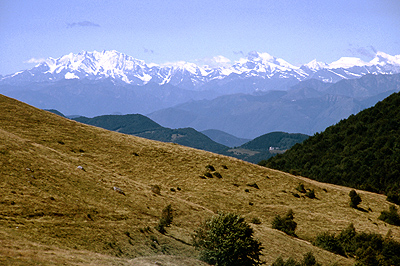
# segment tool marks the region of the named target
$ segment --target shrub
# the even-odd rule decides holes
[[[295,231],[297,224],[294,220],[294,218],[293,211],[290,209],[287,214],[283,217],[282,217],[279,215],[276,216],[273,220],[272,224],[272,228],[275,229],[282,231],[289,235],[294,236],[296,236]]]
[[[222,175],[218,172],[214,172],[213,175],[218,178],[222,178]]]
[[[171,204],[168,204],[162,211],[162,213],[158,224],[156,227],[156,228],[159,232],[163,234],[166,232],[165,227],[166,227],[170,226],[173,220],[173,212]]]
[[[213,172],[214,170],[215,172],[215,168],[211,165],[208,165],[207,164],[206,169]]]
[[[250,222],[253,224],[261,224],[261,220],[259,218],[255,217],[253,218],[252,218]]]
[[[204,176],[209,178],[213,178],[213,175],[211,173],[207,172],[204,174]]]
[[[247,184],[247,186],[252,187],[258,189],[259,189],[259,186],[255,183],[249,183],[251,184]]]
[[[303,260],[302,260],[300,265],[303,266],[321,266],[321,264],[317,262],[315,258],[312,253],[313,252],[309,252],[307,253],[303,256]]]
[[[355,190],[351,190],[349,194],[350,200],[350,207],[354,208],[358,208],[358,206],[361,202],[362,201],[361,197],[357,194]]]
[[[151,187],[151,191],[156,194],[159,195],[161,194],[161,187],[158,185],[152,185]]]
[[[394,225],[400,226],[400,217],[397,211],[397,209],[394,205],[390,205],[392,206],[389,206],[389,211],[382,211],[380,216],[377,218],[387,223]]]
[[[392,191],[387,194],[387,201],[400,205],[400,192]]]
[[[400,265],[400,255],[398,251],[400,248],[400,243],[390,239],[390,232],[384,239],[381,235],[372,233],[357,233],[352,223],[350,226],[342,231],[338,236],[330,235],[327,233],[321,237],[319,234],[319,247],[323,248],[336,253],[334,250],[343,250],[343,254],[349,257],[355,257],[356,261],[356,266],[374,265],[379,266]],[[316,245],[317,240],[312,244]]]
[[[317,262],[312,252],[307,252],[309,253],[304,254],[301,262],[297,262],[297,261],[290,257],[286,262],[281,258],[283,257],[278,257],[272,264],[271,266],[321,266],[321,264]]]
[[[213,265],[224,266],[246,266],[261,265],[260,257],[262,249],[261,243],[253,238],[253,231],[249,224],[246,223],[243,218],[235,214],[229,213],[220,213],[217,215],[212,217],[201,224],[193,236],[193,243],[196,248],[200,250],[201,260]]]
[[[335,236],[334,234],[330,234],[329,232],[323,232],[325,233],[318,234],[316,238],[312,244],[319,247],[336,254],[343,255],[345,255],[343,248],[341,244]]]
[[[314,189],[307,191],[305,195],[306,196],[311,199],[312,199],[316,198],[315,194]]]
[[[298,183],[300,184],[296,187],[297,188],[295,189],[301,193],[306,193],[306,191],[303,184],[302,183]]]

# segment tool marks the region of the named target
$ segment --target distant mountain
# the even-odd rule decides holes
[[[239,137],[251,139],[269,132],[277,131],[302,133],[309,135],[322,131],[327,127],[334,124],[347,117],[373,105],[378,101],[383,99],[394,92],[400,91],[400,74],[388,75],[373,75],[369,74],[358,79],[342,80],[333,84],[327,84],[317,80],[308,80],[300,82],[287,91],[270,91],[253,95],[240,94],[221,96],[212,100],[206,100],[194,101],[157,111],[147,115],[153,120],[167,127],[192,127],[200,131],[212,128],[224,131]]]
[[[90,117],[114,113],[127,114],[137,113],[152,114],[152,119],[164,126],[173,128],[184,127],[192,127],[198,130],[214,129],[221,130],[242,138],[250,139],[272,131],[298,132],[309,134],[319,131],[347,116],[364,108],[365,92],[372,97],[376,96],[373,87],[371,91],[353,87],[351,93],[343,92],[346,88],[330,88],[333,82],[343,81],[343,85],[348,86],[347,81],[369,75],[391,74],[400,73],[400,55],[392,56],[379,51],[371,62],[364,62],[357,58],[344,57],[332,63],[325,63],[314,60],[307,64],[296,66],[284,60],[265,53],[253,52],[230,65],[202,66],[186,62],[180,62],[160,65],[148,63],[117,51],[88,52],[83,51],[77,54],[71,53],[58,58],[49,58],[31,69],[0,77],[0,93],[43,109],[56,109],[68,116],[78,114]],[[221,111],[215,122],[210,123],[209,114],[205,114],[206,106],[212,107],[214,112],[216,103]],[[157,111],[177,106],[185,103],[190,107],[166,111],[178,117],[165,116],[165,111],[160,114],[153,114]],[[277,89],[289,94],[274,104],[266,97],[275,97]],[[204,109],[200,113],[191,111],[190,105],[203,101]],[[251,96],[233,96],[235,94],[246,94]],[[246,129],[255,127],[253,133]],[[241,109],[235,111],[236,103]],[[286,119],[276,119],[277,115]],[[228,123],[236,123],[238,128]],[[215,103],[207,101],[216,99]],[[298,88],[294,92],[291,88]],[[301,121],[296,124],[292,121]],[[222,96],[228,97],[215,99]]]
[[[245,143],[251,140],[247,139],[239,138],[225,132],[219,130],[209,129],[207,130],[202,131],[200,132],[207,136],[214,141],[229,147],[233,147],[240,146]]]
[[[383,191],[388,193],[392,191],[398,194],[400,179],[400,93],[394,93],[376,105],[346,119],[320,133],[316,134],[303,142],[294,146],[282,155],[278,155],[263,163],[265,166],[297,174],[321,181],[364,189],[376,192]]]
[[[93,118],[81,117],[73,118],[72,120],[99,127],[109,130],[141,137],[153,140],[156,140],[166,142],[171,142],[186,146],[213,152],[217,152],[226,149],[227,147],[221,144],[215,142],[203,134],[191,128],[172,129],[163,127],[153,121],[145,116],[138,114],[132,114],[128,115],[110,115],[98,116]]]
[[[164,128],[158,124],[150,119],[142,115],[138,114],[130,114],[128,115],[109,115],[99,116],[92,118],[83,117],[79,117],[72,119],[79,122],[103,128],[109,130],[132,135],[147,131],[150,131],[162,129]]]
[[[220,85],[236,80],[257,77],[268,80],[279,79],[279,80],[292,79],[299,81],[312,78],[328,82],[333,82],[343,79],[357,78],[363,75],[371,73],[376,74],[391,74],[400,72],[400,55],[392,56],[379,51],[371,62],[364,62],[358,58],[344,57],[330,64],[314,61],[298,67],[291,64],[282,59],[272,56],[267,53],[252,52],[232,65],[228,65],[214,67],[204,66],[198,66],[192,63],[182,62],[162,65],[148,64],[131,56],[112,50],[113,51],[91,52],[83,51],[77,54],[72,53],[58,58],[49,58],[31,69],[18,72],[1,78],[0,83],[5,84],[18,85],[36,82],[52,82],[67,79],[87,79],[92,80],[111,79],[115,82],[120,82],[133,85],[144,85],[148,83],[155,83],[159,85],[169,84],[187,89],[198,88],[213,80]]]
[[[44,110],[55,114],[56,114],[62,117],[64,117],[66,116],[57,110],[53,109],[47,109],[49,110]]]
[[[282,153],[297,143],[301,143],[310,136],[302,134],[291,134],[284,132],[271,132],[258,137],[238,147],[228,149],[219,153],[229,156],[238,158],[249,162],[256,163]]]

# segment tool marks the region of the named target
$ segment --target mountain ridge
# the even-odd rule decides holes
[[[270,91],[252,95],[244,94],[224,95],[211,100],[199,100],[156,111],[146,115],[156,122],[167,127],[192,127],[200,131],[211,128],[221,130],[242,138],[248,138],[252,139],[268,132],[279,131],[294,133],[301,133],[309,135],[319,132],[347,117],[373,105],[378,101],[382,100],[390,94],[400,90],[400,74],[386,75],[382,74],[378,75],[369,74],[357,79],[341,80],[335,83],[329,84],[316,80],[308,80],[300,82],[287,91]]]
[[[111,78],[115,81],[135,85],[144,85],[151,81],[160,85],[169,84],[188,89],[198,88],[215,79],[220,82],[224,80],[249,78],[256,76],[266,79],[278,78],[283,79],[293,78],[300,81],[312,78],[321,80],[325,82],[333,82],[343,79],[355,78],[367,74],[391,74],[400,72],[400,55],[391,56],[382,52],[377,52],[376,57],[369,62],[365,62],[358,58],[350,57],[343,57],[336,61],[329,64],[314,60],[299,67],[293,65],[282,59],[272,56],[267,53],[251,52],[244,58],[242,58],[229,66],[223,65],[217,67],[201,66],[187,62],[180,62],[161,65],[152,63],[148,64],[141,60],[114,50],[105,51],[99,52],[95,51],[91,52],[85,51],[75,54],[71,53],[58,58],[48,58],[31,69],[0,77],[0,83],[13,84],[23,84],[27,82],[33,82],[54,81],[62,79],[90,79],[94,80],[107,78]]]

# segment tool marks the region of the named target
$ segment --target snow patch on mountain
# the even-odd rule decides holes
[[[382,52],[377,52],[376,57],[369,62],[353,57],[343,57],[336,61],[329,64],[314,60],[301,66],[295,66],[280,58],[275,57],[267,53],[251,52],[245,57],[233,62],[222,56],[199,60],[202,65],[183,61],[161,64],[148,64],[143,61],[116,51],[112,51],[91,52],[83,51],[77,54],[71,53],[58,58],[48,58],[31,69],[15,73],[1,78],[0,81],[9,84],[26,84],[30,82],[56,81],[63,79],[85,79],[96,80],[110,78],[117,82],[141,86],[151,82],[161,85],[168,84],[186,89],[200,88],[209,82],[215,80],[219,82],[230,82],[237,79],[241,80],[256,77],[262,79],[294,79],[300,81],[313,78],[328,82],[335,82],[341,79],[347,79],[356,78],[369,73],[376,74],[389,74],[400,73],[400,55],[391,56]]]
[[[345,68],[350,68],[355,66],[359,66],[360,67],[370,65],[359,58],[351,57],[343,57],[338,60],[329,64],[329,68],[332,69]]]

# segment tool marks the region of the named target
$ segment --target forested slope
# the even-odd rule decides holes
[[[306,140],[301,144],[297,144],[282,155],[278,155],[266,161],[260,162],[261,165],[297,174],[321,181],[364,189],[377,192],[398,193],[400,179],[400,93],[394,93],[374,106],[362,111],[356,115],[352,115],[347,119],[341,121],[335,125],[327,128],[324,132],[318,133]]]

